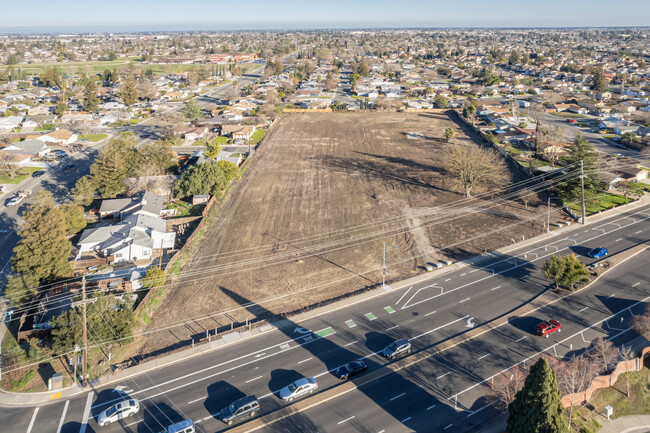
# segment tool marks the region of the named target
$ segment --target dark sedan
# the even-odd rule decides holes
[[[45,170],[41,170],[34,172],[32,175],[32,177],[38,177],[42,176],[46,173]]]
[[[340,380],[345,380],[354,375],[359,374],[366,370],[368,366],[364,362],[360,360],[356,360],[342,366],[337,369],[335,374]]]

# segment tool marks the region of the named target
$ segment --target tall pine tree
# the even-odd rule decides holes
[[[560,391],[557,384],[555,371],[552,370],[546,360],[540,358],[531,368],[523,387],[516,395],[515,400],[508,406],[509,416],[507,423],[507,433],[565,433],[567,429],[567,423],[564,417]]]
[[[560,186],[561,196],[570,201],[575,201],[581,198],[580,161],[582,162],[585,175],[584,180],[585,196],[594,195],[604,188],[604,183],[600,180],[596,163],[598,159],[598,155],[589,144],[588,140],[579,132],[574,141],[567,149],[568,153],[567,162],[570,164],[575,164],[572,170],[574,176],[568,181],[564,183]]]
[[[93,183],[100,194],[104,197],[114,197],[118,194],[124,191],[124,180],[127,175],[127,171],[125,163],[125,159],[123,153],[115,149],[107,148],[101,155],[97,161],[91,166],[91,172]]]
[[[12,260],[14,271],[32,280],[48,282],[60,277],[71,274],[71,267],[68,261],[71,250],[71,243],[66,237],[67,228],[63,214],[54,204],[51,194],[44,190],[40,190],[36,195],[35,200],[28,208],[25,214],[18,234],[21,238],[15,248]]]
[[[93,112],[98,110],[99,103],[99,99],[97,95],[97,86],[95,82],[94,78],[90,77],[84,91],[83,105],[83,109],[86,111]]]

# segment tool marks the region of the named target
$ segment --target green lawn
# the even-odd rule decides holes
[[[50,68],[55,67],[61,72],[72,74],[99,73],[107,69],[111,70],[132,64],[139,64],[146,67],[139,61],[140,57],[127,57],[109,61],[87,61],[75,62],[22,64],[12,66],[15,68],[19,67],[25,72],[30,75],[38,75]],[[6,70],[8,67],[0,67],[0,70]]]
[[[574,119],[583,118],[588,118],[588,116],[581,114],[565,112],[549,112],[549,114],[556,117],[569,118],[576,118]]]
[[[140,123],[140,122],[145,119],[132,119],[128,121],[117,121],[112,123],[107,126],[111,127],[120,127],[124,126],[133,125]]]
[[[79,136],[80,141],[81,140],[85,140],[83,139],[93,142],[97,142],[102,140],[108,137],[108,135],[106,134],[83,134]]]
[[[251,137],[250,144],[254,146],[255,145],[261,141],[265,136],[268,130],[260,129],[254,132]]]
[[[45,124],[45,125],[34,128],[34,132],[50,131],[55,129],[60,125],[54,124]]]
[[[231,139],[225,136],[219,136],[214,139],[215,142],[221,145],[226,145],[230,143],[231,143]]]
[[[197,216],[201,216],[202,212],[205,207],[205,204],[193,205],[187,202],[181,201],[176,202],[167,204],[167,208],[172,209],[177,209],[177,213],[176,217]]]
[[[631,199],[626,200],[623,196],[616,194],[607,194],[595,200],[586,199],[586,212],[588,216],[620,205],[630,203]],[[582,211],[580,203],[569,203],[569,207],[578,213]]]
[[[30,177],[32,173],[42,170],[42,168],[36,167],[24,167],[19,170],[13,178],[6,175],[0,175],[0,184],[18,184],[24,180]]]

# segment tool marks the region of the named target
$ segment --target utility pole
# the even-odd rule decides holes
[[[85,388],[87,383],[86,373],[87,355],[87,335],[86,306],[86,289],[85,274],[82,278],[82,311],[83,333],[83,342],[82,365],[82,387]]]
[[[580,170],[581,176],[580,174],[581,184],[581,193],[582,215],[582,224],[585,225],[586,223],[586,213],[585,202],[584,181],[584,173],[583,160],[580,160]]]

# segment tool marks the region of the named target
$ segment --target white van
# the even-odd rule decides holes
[[[188,419],[172,425],[168,426],[162,433],[194,433],[196,432],[194,424],[192,420]]]

